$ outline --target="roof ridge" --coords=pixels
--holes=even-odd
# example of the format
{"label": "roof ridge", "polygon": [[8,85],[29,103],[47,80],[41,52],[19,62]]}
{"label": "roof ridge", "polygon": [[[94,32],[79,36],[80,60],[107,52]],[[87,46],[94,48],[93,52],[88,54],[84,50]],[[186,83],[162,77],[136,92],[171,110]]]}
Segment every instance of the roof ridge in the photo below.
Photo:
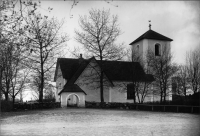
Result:
{"label": "roof ridge", "polygon": [[78,60],[80,58],[57,58],[60,59],[69,59]]}
{"label": "roof ridge", "polygon": [[[103,60],[103,62],[118,62],[131,63],[129,62],[134,63],[135,63],[135,62],[130,61],[116,60]],[[90,60],[94,58],[98,61],[101,61],[99,60],[98,60],[94,57],[92,57],[88,59],[84,59],[84,61],[92,61]],[[57,58],[60,59],[67,59],[70,60],[68,59],[77,60],[80,58]],[[138,63],[137,61],[136,64],[137,63]],[[83,62],[82,61],[82,63],[83,63]]]}
{"label": "roof ridge", "polygon": [[[121,61],[115,60],[103,60],[103,62],[117,62],[130,63],[140,63],[138,62],[127,61],[123,61],[119,60]],[[99,60],[98,60],[96,61],[101,61]]]}

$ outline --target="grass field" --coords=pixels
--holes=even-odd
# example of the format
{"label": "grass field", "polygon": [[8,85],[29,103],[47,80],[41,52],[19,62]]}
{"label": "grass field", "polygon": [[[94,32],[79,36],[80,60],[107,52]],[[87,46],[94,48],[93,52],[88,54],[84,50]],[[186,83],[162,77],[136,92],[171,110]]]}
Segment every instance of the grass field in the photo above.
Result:
{"label": "grass field", "polygon": [[200,136],[200,115],[195,114],[177,113],[151,112],[144,111],[124,110],[85,109],[76,109],[72,108],[70,109],[60,108],[58,109],[44,110],[17,112],[1,113],[0,128],[0,136],[10,136],[15,135],[20,136],[24,135],[25,136],[76,136]]}

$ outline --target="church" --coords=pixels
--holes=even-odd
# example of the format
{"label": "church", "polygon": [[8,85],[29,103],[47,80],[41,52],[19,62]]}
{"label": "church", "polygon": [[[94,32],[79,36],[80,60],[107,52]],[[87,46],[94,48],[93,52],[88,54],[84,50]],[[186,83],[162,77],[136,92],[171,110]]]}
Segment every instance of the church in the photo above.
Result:
{"label": "church", "polygon": [[[94,57],[88,59],[84,59],[80,53],[80,58],[76,59],[68,58],[58,58],[54,77],[54,82],[56,82],[56,89],[55,96],[57,102],[61,102],[62,107],[74,106],[81,107],[85,107],[85,102],[100,102],[100,96],[99,73],[100,68],[99,61]],[[142,67],[139,62],[113,61],[103,61],[104,81],[104,90],[103,94],[105,103],[107,102],[133,103],[133,99],[137,100],[137,99],[131,90],[130,85],[132,83],[133,79],[139,82],[153,82],[154,80],[153,76],[145,73]],[[152,30],[150,25],[149,30],[130,43],[132,50],[136,50],[142,57],[142,59],[145,59],[145,53],[150,49],[154,52],[155,56],[160,56],[162,51],[163,50],[171,50],[170,43],[173,40]],[[153,101],[159,101],[159,96],[148,95],[145,98],[144,102]],[[136,72],[138,74],[132,74]]]}

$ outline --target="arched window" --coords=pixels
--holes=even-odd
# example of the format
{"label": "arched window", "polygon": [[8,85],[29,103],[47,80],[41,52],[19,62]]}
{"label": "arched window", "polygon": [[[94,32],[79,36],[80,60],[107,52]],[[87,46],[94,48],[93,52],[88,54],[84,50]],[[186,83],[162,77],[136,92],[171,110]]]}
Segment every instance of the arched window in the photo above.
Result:
{"label": "arched window", "polygon": [[157,43],[156,45],[155,43],[155,56],[160,56],[161,54],[161,45]]}

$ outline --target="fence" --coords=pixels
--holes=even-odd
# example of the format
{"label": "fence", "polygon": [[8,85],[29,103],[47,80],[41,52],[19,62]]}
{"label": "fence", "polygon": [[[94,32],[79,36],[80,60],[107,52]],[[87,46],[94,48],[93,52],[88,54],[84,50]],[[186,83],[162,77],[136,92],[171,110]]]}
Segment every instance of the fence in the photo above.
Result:
{"label": "fence", "polygon": [[200,106],[193,106],[177,105],[146,105],[142,104],[144,105],[135,105],[134,109],[139,110],[155,111],[170,112],[175,112],[190,113],[200,113]]}
{"label": "fence", "polygon": [[168,112],[173,112],[190,113],[200,113],[200,106],[194,106],[178,105],[157,105],[143,104],[139,104],[123,103],[104,103],[90,102],[86,102],[86,108],[101,108],[118,109],[125,109],[136,110],[151,111]]}

